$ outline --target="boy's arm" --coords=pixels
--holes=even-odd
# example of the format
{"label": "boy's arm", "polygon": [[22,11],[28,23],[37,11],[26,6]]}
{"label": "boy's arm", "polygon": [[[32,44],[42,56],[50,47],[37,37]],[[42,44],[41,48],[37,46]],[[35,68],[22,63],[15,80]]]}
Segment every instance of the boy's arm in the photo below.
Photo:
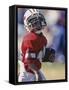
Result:
{"label": "boy's arm", "polygon": [[23,55],[23,57],[24,57],[22,61],[26,64],[28,69],[33,70],[34,70],[38,71],[41,67],[41,63],[37,57],[36,52],[35,53],[33,46],[32,48],[32,43],[30,41],[26,41],[22,43],[22,47],[21,47]]}

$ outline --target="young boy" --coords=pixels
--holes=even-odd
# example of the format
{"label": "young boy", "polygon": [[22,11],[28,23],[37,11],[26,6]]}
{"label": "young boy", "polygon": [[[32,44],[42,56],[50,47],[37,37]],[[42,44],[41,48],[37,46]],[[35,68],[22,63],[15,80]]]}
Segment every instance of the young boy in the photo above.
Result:
{"label": "young boy", "polygon": [[[42,61],[43,59],[47,59],[47,61],[49,61],[53,62],[54,60],[54,58],[53,58],[55,54],[55,53],[54,49],[48,48],[46,50],[47,40],[42,33],[42,30],[47,26],[46,21],[44,17],[40,12],[35,9],[30,9],[26,11],[24,15],[24,23],[25,27],[28,32],[28,33],[23,39],[21,48],[22,52],[22,60],[24,69],[25,69],[23,73],[19,75],[19,81],[25,82],[28,81],[26,82],[31,81],[35,81],[46,80],[45,76],[44,75],[41,70],[42,65]],[[52,57],[49,57],[50,56]]]}

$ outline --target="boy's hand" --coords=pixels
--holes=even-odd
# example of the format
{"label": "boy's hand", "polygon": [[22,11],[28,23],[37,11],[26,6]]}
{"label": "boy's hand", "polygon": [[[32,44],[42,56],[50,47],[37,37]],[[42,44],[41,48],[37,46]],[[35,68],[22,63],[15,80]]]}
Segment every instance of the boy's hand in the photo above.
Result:
{"label": "boy's hand", "polygon": [[55,58],[55,50],[51,48],[46,48],[45,57],[44,55],[43,61],[50,62],[54,62]]}

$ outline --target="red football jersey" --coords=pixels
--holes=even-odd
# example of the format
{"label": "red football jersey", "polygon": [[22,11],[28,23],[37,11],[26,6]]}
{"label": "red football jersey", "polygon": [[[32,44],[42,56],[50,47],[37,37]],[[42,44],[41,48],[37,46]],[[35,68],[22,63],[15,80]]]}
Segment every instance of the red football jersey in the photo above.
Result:
{"label": "red football jersey", "polygon": [[38,54],[43,48],[43,47],[47,45],[47,41],[43,34],[41,33],[42,34],[37,34],[33,32],[31,32],[27,34],[23,39],[23,40],[21,48],[23,56],[23,59],[22,60],[24,64],[26,70],[29,71],[30,71],[28,68],[27,63],[28,65],[28,59],[34,59],[32,60],[37,59]]}

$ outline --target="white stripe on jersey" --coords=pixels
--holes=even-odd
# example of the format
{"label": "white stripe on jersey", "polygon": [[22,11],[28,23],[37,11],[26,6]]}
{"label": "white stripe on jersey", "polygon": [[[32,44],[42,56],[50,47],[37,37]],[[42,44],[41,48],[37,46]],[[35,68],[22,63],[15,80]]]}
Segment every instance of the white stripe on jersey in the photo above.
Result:
{"label": "white stripe on jersey", "polygon": [[32,58],[36,59],[35,58],[39,59],[42,63],[42,59],[45,55],[46,47],[45,45],[42,50],[40,50],[36,58],[36,54],[36,53],[29,52],[29,50],[27,50],[25,55],[25,59]]}
{"label": "white stripe on jersey", "polygon": [[45,56],[46,46],[44,46],[42,50],[41,49],[37,57],[42,63],[42,58]]}
{"label": "white stripe on jersey", "polygon": [[41,50],[38,55],[37,58],[38,59],[42,62],[42,56],[43,58],[42,54],[43,56],[43,51]]}
{"label": "white stripe on jersey", "polygon": [[36,54],[34,53],[28,51],[30,50],[27,50],[25,55],[25,59],[32,58],[36,58]]}

